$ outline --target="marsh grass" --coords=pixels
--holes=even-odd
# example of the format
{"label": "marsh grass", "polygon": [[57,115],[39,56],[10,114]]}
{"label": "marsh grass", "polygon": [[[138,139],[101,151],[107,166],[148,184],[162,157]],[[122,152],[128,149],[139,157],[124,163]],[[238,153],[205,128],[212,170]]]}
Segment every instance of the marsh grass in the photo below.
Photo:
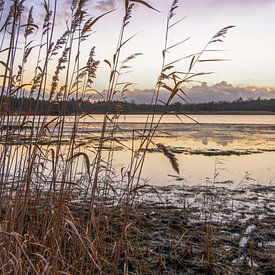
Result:
{"label": "marsh grass", "polygon": [[[102,17],[111,16],[112,10],[97,17],[90,17],[86,11],[87,0],[73,0],[71,4],[71,14],[66,23],[63,34],[55,41],[57,5],[57,0],[44,0],[44,20],[41,26],[35,23],[33,17],[35,6],[26,11],[24,0],[13,0],[10,4],[0,1],[1,42],[0,47],[1,85],[0,112],[1,116],[0,147],[0,270],[1,274],[112,274],[136,272],[145,272],[147,262],[142,256],[144,244],[133,236],[141,231],[133,222],[134,211],[138,215],[138,208],[134,208],[137,194],[148,185],[141,183],[142,169],[149,146],[157,146],[170,161],[174,170],[179,173],[179,165],[174,154],[162,144],[155,144],[154,136],[163,116],[169,111],[173,110],[170,104],[176,96],[187,101],[183,86],[208,73],[193,71],[197,63],[219,61],[223,59],[203,59],[203,55],[213,43],[219,43],[232,26],[227,27],[215,34],[201,51],[169,62],[167,60],[168,51],[186,42],[190,38],[185,38],[173,45],[169,45],[169,38],[171,30],[184,19],[176,19],[176,12],[179,2],[174,0],[167,16],[162,64],[152,100],[152,114],[149,114],[142,132],[133,131],[130,148],[118,139],[120,109],[114,114],[110,113],[110,106],[118,93],[123,99],[132,82],[122,82],[121,77],[130,66],[132,60],[139,57],[140,53],[134,53],[122,60],[122,53],[127,44],[135,36],[125,37],[125,32],[134,16],[133,5],[140,5],[154,12],[159,12],[145,0],[125,0],[123,18],[116,49],[111,59],[102,61],[110,70],[105,101],[105,109],[100,136],[96,144],[80,139],[79,129],[85,126],[85,118],[90,117],[94,114],[82,112],[81,105],[93,88],[99,62],[96,58],[96,49],[92,46],[88,55],[86,65],[81,63],[84,41],[90,40],[94,25],[99,24]],[[119,145],[131,151],[128,167],[122,167],[119,174],[113,166],[115,148]],[[166,110],[157,120],[155,116],[155,106],[160,102],[158,97],[161,89],[167,89],[170,93],[169,99],[164,103]],[[26,97],[37,102],[35,109],[30,111],[30,103],[22,101],[21,111],[16,114],[12,113],[12,101],[15,97],[19,98]],[[207,262],[213,262],[213,254],[211,242],[213,234],[211,227],[206,227],[205,253]],[[74,97],[76,111],[73,115],[72,127],[68,137],[66,130],[68,101]],[[187,59],[189,64],[186,71],[178,71],[176,65],[179,61]],[[26,70],[33,70],[33,76],[31,82],[26,82]],[[58,112],[54,117],[48,115],[54,103]],[[42,111],[38,100],[44,100],[52,104],[44,105]],[[161,268],[166,268],[163,259],[159,259]],[[132,264],[135,258],[140,260]],[[52,71],[54,63],[57,67]]]}

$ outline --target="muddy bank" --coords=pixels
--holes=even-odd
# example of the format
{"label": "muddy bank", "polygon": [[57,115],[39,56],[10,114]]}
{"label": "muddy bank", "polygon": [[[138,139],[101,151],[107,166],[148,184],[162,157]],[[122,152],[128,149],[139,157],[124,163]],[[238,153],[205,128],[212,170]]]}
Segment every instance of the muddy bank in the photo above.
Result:
{"label": "muddy bank", "polygon": [[[126,261],[129,274],[254,274],[274,274],[275,262],[275,211],[275,188],[271,186],[249,186],[231,190],[225,188],[207,187],[188,187],[170,186],[153,188],[149,186],[141,189],[134,205],[129,208],[129,212],[126,240],[122,250],[127,252],[121,253],[119,263],[120,273],[125,272],[125,263]],[[122,230],[125,214],[122,209],[118,210],[115,206],[110,206],[104,215],[109,218],[109,230],[105,236],[116,236]]]}
{"label": "muddy bank", "polygon": [[[129,270],[135,274],[138,270],[143,274],[230,274],[243,274],[256,272],[258,274],[273,274],[275,265],[274,251],[274,216],[267,214],[262,219],[259,213],[245,222],[241,222],[237,219],[220,222],[209,221],[201,219],[201,212],[194,209],[157,208],[148,207],[136,211],[136,215],[131,217],[131,221],[138,230],[129,230],[129,239],[132,247],[139,247],[138,250],[133,249],[133,255],[128,259],[129,263]],[[121,274],[124,270],[123,267],[123,255],[121,261]]]}
{"label": "muddy bank", "polygon": [[[63,203],[52,199],[51,194],[34,190],[26,210],[23,232],[19,235],[16,221],[12,228],[6,221],[13,208],[11,201],[2,210],[0,233],[0,238],[3,243],[9,243],[11,251],[18,249],[15,242],[11,241],[9,236],[16,236],[18,242],[24,249],[29,261],[24,258],[24,265],[27,269],[31,261],[38,269],[43,264],[39,255],[47,256],[47,267],[51,268],[54,251],[51,247],[53,238],[49,232],[54,232],[59,220],[58,254],[60,259],[59,265],[69,274],[84,274],[72,266],[82,261],[82,268],[93,267],[90,274],[109,274],[115,269],[117,274],[254,274],[274,274],[275,262],[275,195],[275,186],[241,186],[237,189],[231,190],[226,188],[211,186],[200,186],[194,187],[180,186],[153,187],[145,184],[139,188],[129,192],[123,188],[116,187],[107,196],[99,191],[93,211],[90,207],[89,196],[84,197],[80,188],[74,185],[74,190],[69,193],[63,193]],[[55,196],[59,196],[57,190]]]}

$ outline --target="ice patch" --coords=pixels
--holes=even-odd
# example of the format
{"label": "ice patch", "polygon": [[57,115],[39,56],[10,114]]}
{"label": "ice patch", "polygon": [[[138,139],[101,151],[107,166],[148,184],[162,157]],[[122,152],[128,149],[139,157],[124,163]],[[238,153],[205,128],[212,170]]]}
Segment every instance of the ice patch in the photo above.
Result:
{"label": "ice patch", "polygon": [[[249,236],[245,236],[243,237],[242,237],[239,243],[240,248],[241,247],[245,247],[247,245],[249,238]],[[254,225],[249,225],[246,229],[244,233],[244,235],[248,235],[252,233],[252,231],[257,227]]]}
{"label": "ice patch", "polygon": [[246,234],[251,234],[251,232],[257,227],[255,225],[251,225],[247,227],[245,233]]}
{"label": "ice patch", "polygon": [[265,246],[275,246],[275,241],[268,241],[270,242],[265,242]]}
{"label": "ice patch", "polygon": [[258,265],[254,260],[248,259],[248,266],[251,267],[258,267]]}
{"label": "ice patch", "polygon": [[241,247],[245,247],[247,244],[249,238],[247,237],[242,237],[239,243],[240,248]]}

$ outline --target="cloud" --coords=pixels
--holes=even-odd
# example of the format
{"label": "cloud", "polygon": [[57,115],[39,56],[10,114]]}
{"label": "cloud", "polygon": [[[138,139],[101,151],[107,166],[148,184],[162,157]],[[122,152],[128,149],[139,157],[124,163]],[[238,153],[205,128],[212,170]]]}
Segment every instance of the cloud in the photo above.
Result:
{"label": "cloud", "polygon": [[255,5],[260,5],[262,6],[267,4],[274,3],[274,0],[232,0],[228,1],[214,0],[202,0],[197,2],[202,2],[206,4],[218,4],[227,5],[250,5],[248,6]]}
{"label": "cloud", "polygon": [[98,0],[96,3],[95,8],[98,10],[103,12],[111,10],[115,8],[117,3],[117,0]]}
{"label": "cloud", "polygon": [[[208,86],[205,82],[198,86],[194,86],[188,89],[185,89],[186,94],[188,97],[188,102],[193,103],[202,103],[216,101],[231,101],[239,99],[241,96],[244,100],[249,99],[255,99],[259,97],[266,99],[275,98],[275,88],[270,88],[251,86],[235,86],[225,81],[223,81],[210,86]],[[148,89],[144,90],[139,90],[135,89],[137,90],[129,91],[126,95],[126,100],[129,102],[133,101],[137,103],[150,103],[153,94],[153,90]],[[159,94],[159,99],[165,102],[168,98],[170,94],[168,91],[161,90]],[[91,98],[97,100],[103,99],[98,96],[99,95],[95,95]],[[178,101],[180,102],[182,101],[179,97],[175,97],[174,102]],[[120,98],[118,97],[115,99],[120,100]],[[103,97],[105,94],[103,92]]]}
{"label": "cloud", "polygon": [[187,94],[193,102],[197,103],[198,102],[222,101],[224,100],[231,101],[236,100],[241,97],[244,99],[255,99],[259,97],[264,99],[275,98],[275,88],[270,88],[251,86],[235,86],[225,81],[223,81],[209,87],[206,83],[203,83],[199,86],[194,86],[187,90]]}
{"label": "cloud", "polygon": [[194,8],[197,10],[205,10],[208,12],[212,11],[217,11],[221,12],[222,10],[226,11],[228,8],[247,13],[247,9],[252,9],[253,11],[257,10],[266,9],[270,7],[275,4],[275,0],[227,0],[229,1],[223,0],[198,0],[194,1],[190,0],[187,2],[189,6]]}

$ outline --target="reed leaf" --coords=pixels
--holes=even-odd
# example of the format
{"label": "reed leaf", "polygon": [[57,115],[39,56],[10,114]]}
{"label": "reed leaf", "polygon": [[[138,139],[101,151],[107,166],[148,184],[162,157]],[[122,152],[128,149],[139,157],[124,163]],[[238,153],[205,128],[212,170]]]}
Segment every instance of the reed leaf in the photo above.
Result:
{"label": "reed leaf", "polygon": [[99,19],[112,12],[116,10],[114,9],[110,11],[108,11],[99,16],[94,19],[91,18],[91,19],[86,22],[82,30],[81,35],[84,35],[85,33],[91,29],[91,28]]}
{"label": "reed leaf", "polygon": [[139,0],[130,0],[130,2],[134,2],[142,4],[149,8],[154,10],[158,12],[160,11],[158,10],[151,5],[146,2],[147,1]]}

